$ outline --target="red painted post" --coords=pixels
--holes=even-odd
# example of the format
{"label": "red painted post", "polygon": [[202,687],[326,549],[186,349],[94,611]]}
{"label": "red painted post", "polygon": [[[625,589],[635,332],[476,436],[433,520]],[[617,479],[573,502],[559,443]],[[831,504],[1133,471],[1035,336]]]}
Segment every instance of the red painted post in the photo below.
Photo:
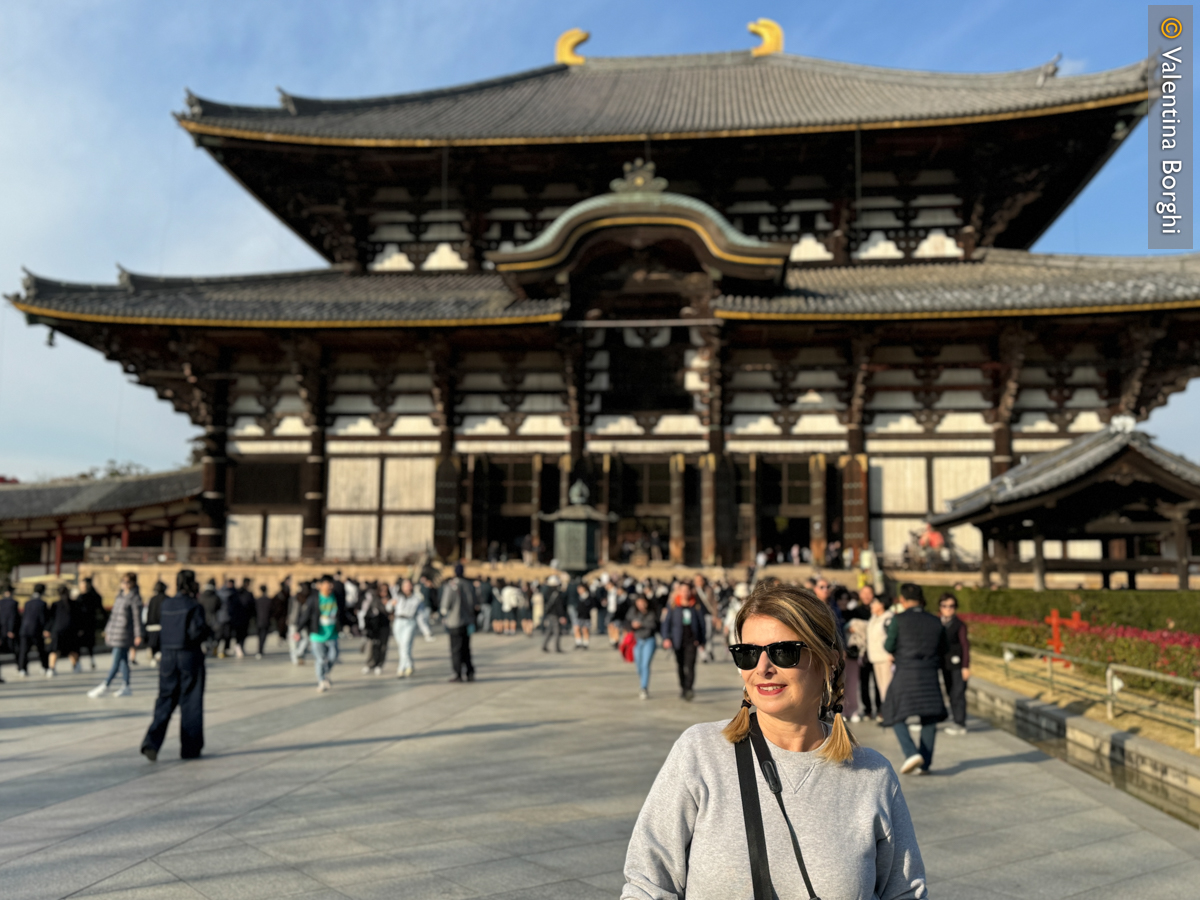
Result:
{"label": "red painted post", "polygon": [[56,534],[55,539],[54,559],[55,577],[61,577],[64,537],[63,533],[60,529]]}

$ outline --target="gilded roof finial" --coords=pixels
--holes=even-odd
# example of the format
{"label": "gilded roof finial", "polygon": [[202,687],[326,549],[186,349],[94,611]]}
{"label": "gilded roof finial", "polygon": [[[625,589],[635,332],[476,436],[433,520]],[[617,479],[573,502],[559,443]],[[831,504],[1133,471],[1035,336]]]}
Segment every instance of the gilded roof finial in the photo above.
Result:
{"label": "gilded roof finial", "polygon": [[575,52],[576,47],[589,39],[590,33],[579,28],[573,28],[563,33],[557,40],[555,48],[555,62],[559,64],[574,65],[583,65],[586,59]]}
{"label": "gilded roof finial", "polygon": [[782,27],[771,19],[761,18],[755,22],[748,23],[748,31],[762,38],[762,44],[752,49],[752,55],[756,57],[774,54],[783,52],[784,46],[784,33]]}
{"label": "gilded roof finial", "polygon": [[665,190],[668,184],[665,178],[655,176],[655,166],[653,162],[647,162],[638,157],[631,163],[624,163],[624,177],[615,179],[610,182],[610,189],[617,193],[630,193],[661,192]]}

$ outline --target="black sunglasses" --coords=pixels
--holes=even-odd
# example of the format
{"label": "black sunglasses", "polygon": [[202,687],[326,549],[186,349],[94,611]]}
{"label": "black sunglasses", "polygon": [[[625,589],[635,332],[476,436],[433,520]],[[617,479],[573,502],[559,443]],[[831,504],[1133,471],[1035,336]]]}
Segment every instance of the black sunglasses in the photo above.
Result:
{"label": "black sunglasses", "polygon": [[780,641],[768,645],[740,644],[730,645],[729,649],[736,667],[743,670],[751,670],[757,667],[761,654],[765,650],[771,664],[779,668],[793,668],[798,666],[802,657],[802,652],[809,646],[801,641]]}

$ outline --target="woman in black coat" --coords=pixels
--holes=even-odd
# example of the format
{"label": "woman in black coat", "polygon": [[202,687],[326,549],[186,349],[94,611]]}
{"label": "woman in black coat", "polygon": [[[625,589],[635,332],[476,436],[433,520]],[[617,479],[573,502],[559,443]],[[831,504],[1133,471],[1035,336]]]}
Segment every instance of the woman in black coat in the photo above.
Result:
{"label": "woman in black coat", "polygon": [[57,660],[63,656],[69,656],[73,666],[77,666],[79,661],[78,643],[79,617],[76,607],[70,596],[70,589],[64,584],[58,587],[58,598],[49,611],[47,628],[51,637],[49,664],[49,675],[54,676]]}
{"label": "woman in black coat", "polygon": [[[903,584],[899,602],[904,611],[895,616],[889,626],[885,649],[894,656],[895,673],[884,700],[882,709],[883,725],[892,725],[906,757],[901,767],[901,773],[927,773],[931,764],[937,724],[948,717],[942,697],[939,672],[948,647],[945,631],[939,618],[925,612],[923,590],[916,584]],[[919,717],[922,728],[919,748],[914,745],[906,721],[910,717]]]}

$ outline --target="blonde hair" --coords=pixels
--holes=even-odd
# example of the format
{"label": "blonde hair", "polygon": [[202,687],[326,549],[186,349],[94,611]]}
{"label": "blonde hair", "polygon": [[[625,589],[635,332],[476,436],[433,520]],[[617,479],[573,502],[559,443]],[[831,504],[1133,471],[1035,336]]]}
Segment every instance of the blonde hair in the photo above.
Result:
{"label": "blonde hair", "polygon": [[[739,636],[746,621],[753,616],[764,616],[778,621],[793,631],[808,646],[811,660],[822,669],[824,688],[820,710],[820,719],[831,722],[830,734],[817,752],[828,762],[843,763],[851,759],[854,747],[858,743],[845,724],[841,711],[844,694],[845,649],[834,615],[827,605],[806,589],[777,582],[759,584],[737,613],[735,630]],[[722,733],[733,744],[748,738],[750,727],[750,709],[745,703]]]}

